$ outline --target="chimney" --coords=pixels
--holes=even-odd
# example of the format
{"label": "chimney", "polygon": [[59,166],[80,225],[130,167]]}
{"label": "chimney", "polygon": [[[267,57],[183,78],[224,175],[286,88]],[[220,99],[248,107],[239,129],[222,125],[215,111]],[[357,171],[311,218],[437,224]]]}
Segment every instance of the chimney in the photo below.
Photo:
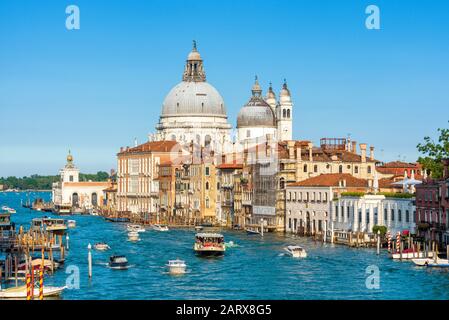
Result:
{"label": "chimney", "polygon": [[449,179],[449,158],[447,158],[442,160],[444,166],[443,175],[443,179],[445,180]]}
{"label": "chimney", "polygon": [[373,161],[374,161],[374,146],[370,146],[370,160]]}
{"label": "chimney", "polygon": [[309,157],[309,161],[312,162],[313,160],[313,152],[312,154],[313,143],[308,143]]}
{"label": "chimney", "polygon": [[364,143],[363,143],[359,144],[359,145],[361,153],[361,159],[362,163],[365,163],[366,161],[366,149],[367,145]]}
{"label": "chimney", "polygon": [[295,158],[294,153],[294,151],[295,141],[290,141],[292,140],[288,141],[287,142],[288,149],[289,159],[293,160]]}
{"label": "chimney", "polygon": [[356,153],[357,153],[357,143],[356,141],[352,141],[352,143],[351,152]]}

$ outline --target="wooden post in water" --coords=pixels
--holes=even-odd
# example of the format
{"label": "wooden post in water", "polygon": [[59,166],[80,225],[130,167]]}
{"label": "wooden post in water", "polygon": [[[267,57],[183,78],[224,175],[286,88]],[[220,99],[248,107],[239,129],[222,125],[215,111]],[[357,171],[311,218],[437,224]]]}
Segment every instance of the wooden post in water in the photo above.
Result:
{"label": "wooden post in water", "polygon": [[69,249],[69,236],[70,235],[66,234],[66,247],[68,251]]}
{"label": "wooden post in water", "polygon": [[380,230],[378,230],[377,233],[377,255],[381,254],[380,253]]}
{"label": "wooden post in water", "polygon": [[399,244],[400,257],[400,261],[402,261],[403,257],[403,241],[400,241]]}
{"label": "wooden post in water", "polygon": [[14,256],[15,270],[15,286],[18,287],[18,262],[17,255]]}
{"label": "wooden post in water", "polygon": [[91,245],[89,242],[88,247],[88,274],[90,280],[92,277],[92,260],[91,249]]}

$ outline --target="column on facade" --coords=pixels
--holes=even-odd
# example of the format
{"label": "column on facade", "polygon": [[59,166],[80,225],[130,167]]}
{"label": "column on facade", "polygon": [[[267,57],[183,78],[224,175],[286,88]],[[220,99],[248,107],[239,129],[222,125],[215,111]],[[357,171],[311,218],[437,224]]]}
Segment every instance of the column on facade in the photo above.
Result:
{"label": "column on facade", "polygon": [[367,228],[366,223],[366,205],[365,200],[362,204],[362,219],[360,229],[361,232],[366,231]]}
{"label": "column on facade", "polygon": [[353,231],[359,231],[358,213],[358,201],[354,201],[352,206],[353,208]]}
{"label": "column on facade", "polygon": [[369,223],[367,232],[372,232],[372,229],[374,225],[374,206],[373,204],[369,204]]}

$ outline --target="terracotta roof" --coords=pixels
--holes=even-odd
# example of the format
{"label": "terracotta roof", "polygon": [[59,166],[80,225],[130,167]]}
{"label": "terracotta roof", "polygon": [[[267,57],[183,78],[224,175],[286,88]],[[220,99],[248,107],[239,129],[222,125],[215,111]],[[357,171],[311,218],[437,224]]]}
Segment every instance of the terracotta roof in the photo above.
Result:
{"label": "terracotta roof", "polygon": [[177,152],[182,149],[181,148],[181,144],[180,146],[176,141],[150,141],[152,142],[147,142],[138,146],[126,149],[118,153],[121,154],[131,153],[150,152]]}
{"label": "terracotta roof", "polygon": [[341,174],[337,173],[335,174],[322,174],[318,176],[307,179],[302,181],[289,184],[288,186],[314,186],[321,187],[319,186],[330,187],[336,187],[340,186],[340,181],[346,180],[346,187],[368,187],[368,183],[367,180],[363,179],[356,178],[349,174]]}
{"label": "terracotta roof", "polygon": [[420,168],[421,166],[421,164],[417,163],[410,163],[399,161],[394,161],[390,162],[387,162],[377,168],[382,168]]}
{"label": "terracotta roof", "polygon": [[231,163],[224,163],[217,166],[218,169],[241,169],[243,168],[243,164],[239,164],[235,162]]}

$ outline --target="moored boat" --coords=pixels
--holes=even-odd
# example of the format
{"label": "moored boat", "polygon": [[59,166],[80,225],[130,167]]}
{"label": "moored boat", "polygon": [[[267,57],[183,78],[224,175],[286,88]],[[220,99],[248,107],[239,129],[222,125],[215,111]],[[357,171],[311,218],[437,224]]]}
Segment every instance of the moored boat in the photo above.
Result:
{"label": "moored boat", "polygon": [[178,259],[174,260],[169,260],[169,261],[167,265],[170,274],[179,275],[179,274],[183,274],[186,272],[186,268],[187,266],[185,263],[185,261]]}
{"label": "moored boat", "polygon": [[283,249],[290,255],[295,258],[306,258],[307,256],[305,249],[300,246],[294,245],[290,245]]}
{"label": "moored boat", "polygon": [[76,221],[74,220],[68,220],[67,223],[68,228],[75,228],[76,226]]}
{"label": "moored boat", "polygon": [[[0,290],[0,298],[7,299],[27,299],[27,288],[25,285],[23,286],[16,287]],[[43,291],[43,297],[55,297],[60,296],[63,291],[67,288],[66,286],[62,287],[44,286]],[[34,297],[37,298],[39,297],[39,288],[35,286],[33,293]]]}
{"label": "moored boat", "polygon": [[418,266],[427,266],[425,265],[434,261],[434,259],[432,258],[413,258],[415,259],[411,259],[414,264]]}
{"label": "moored boat", "polygon": [[223,255],[226,249],[223,235],[215,233],[199,233],[195,235],[195,239],[194,250],[197,254],[204,255]]}
{"label": "moored boat", "polygon": [[128,261],[126,257],[122,255],[115,255],[110,257],[109,266],[110,268],[115,269],[123,270],[124,269],[128,269],[129,267]]}
{"label": "moored boat", "polygon": [[253,235],[260,234],[260,232],[256,230],[250,229],[246,229],[247,234],[249,235]]}

